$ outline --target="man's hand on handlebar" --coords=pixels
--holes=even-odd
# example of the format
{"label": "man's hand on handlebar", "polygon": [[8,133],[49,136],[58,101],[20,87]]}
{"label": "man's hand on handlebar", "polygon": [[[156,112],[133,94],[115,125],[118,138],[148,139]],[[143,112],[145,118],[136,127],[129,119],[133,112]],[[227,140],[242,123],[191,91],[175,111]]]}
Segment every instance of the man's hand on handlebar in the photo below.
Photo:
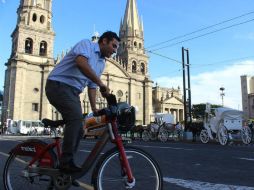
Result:
{"label": "man's hand on handlebar", "polygon": [[101,95],[105,98],[109,95],[110,90],[106,85],[102,84],[99,88],[100,88]]}
{"label": "man's hand on handlebar", "polygon": [[106,114],[105,108],[101,109],[97,109],[93,111],[93,116],[96,116],[94,117],[104,115]]}

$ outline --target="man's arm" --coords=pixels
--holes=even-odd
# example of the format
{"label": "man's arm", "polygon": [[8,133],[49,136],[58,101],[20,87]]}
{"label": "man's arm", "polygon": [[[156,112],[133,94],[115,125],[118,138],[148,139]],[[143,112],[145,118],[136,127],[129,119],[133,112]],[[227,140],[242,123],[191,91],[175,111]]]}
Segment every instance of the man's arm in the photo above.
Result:
{"label": "man's arm", "polygon": [[[82,56],[77,56],[75,60],[76,63],[81,72],[93,82],[99,86],[103,97],[107,96],[109,92],[109,90],[107,86],[103,84],[103,83],[100,79],[94,72],[88,63],[88,59],[86,57]],[[96,95],[96,94],[97,93],[93,94]]]}
{"label": "man's arm", "polygon": [[92,111],[95,112],[96,112],[97,108],[96,110],[96,89],[92,88],[88,88],[88,95]]}
{"label": "man's arm", "polygon": [[100,79],[100,78],[97,77],[95,73],[92,69],[88,63],[88,59],[86,57],[82,56],[77,56],[75,60],[76,63],[81,72],[93,82],[99,86],[100,87],[105,86]]}

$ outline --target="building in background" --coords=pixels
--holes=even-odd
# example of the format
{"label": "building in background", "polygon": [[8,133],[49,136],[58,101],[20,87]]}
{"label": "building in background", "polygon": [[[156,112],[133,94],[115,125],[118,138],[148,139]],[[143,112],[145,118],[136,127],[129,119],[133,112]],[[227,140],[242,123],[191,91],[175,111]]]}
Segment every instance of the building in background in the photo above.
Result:
{"label": "building in background", "polygon": [[153,89],[153,112],[156,113],[169,113],[173,115],[174,115],[175,121],[182,121],[184,120],[184,116],[183,103],[182,96],[179,86],[177,89],[171,88],[166,88],[160,87],[156,84],[155,88],[154,86]]}
{"label": "building in background", "polygon": [[250,118],[254,119],[254,76],[250,76],[245,75],[241,76],[241,82],[242,100],[242,106],[244,114],[247,119],[251,119]]}
{"label": "building in background", "polygon": [[[0,118],[2,118],[2,114],[3,104],[3,93],[4,92],[0,91]],[[2,125],[3,124],[1,120],[0,121],[0,128]]]}
{"label": "building in background", "polygon": [[[39,120],[45,117],[52,119],[60,119],[60,116],[56,109],[50,105],[45,94],[45,85],[48,75],[61,58],[54,59],[53,54],[54,40],[55,34],[52,27],[52,0],[21,0],[17,12],[18,18],[16,27],[12,34],[12,50],[11,55],[6,65],[4,93],[2,122],[8,119],[17,120]],[[153,89],[153,82],[150,78],[148,68],[149,58],[144,49],[144,34],[143,23],[139,18],[136,0],[127,0],[124,17],[121,21],[119,32],[119,36],[121,39],[119,50],[116,56],[106,60],[106,67],[102,79],[108,86],[116,96],[118,101],[124,101],[136,107],[138,110],[136,118],[138,124],[146,124],[150,122],[150,117],[155,112],[173,113],[176,117],[176,121],[183,120],[183,105],[180,93],[180,89],[160,88],[156,85]],[[91,111],[86,89],[80,96],[83,106],[83,111],[87,113]],[[106,106],[106,102],[98,91],[96,101],[97,107],[101,108]],[[98,40],[98,33],[91,38],[95,41]]]}
{"label": "building in background", "polygon": [[21,0],[17,12],[18,18],[16,27],[11,35],[12,39],[12,48],[10,57],[7,63],[5,64],[7,68],[5,72],[3,111],[3,120],[6,121],[7,119],[18,120],[20,119],[25,120],[32,120],[41,119],[50,115],[52,109],[45,95],[44,89],[46,80],[49,73],[55,66],[55,61],[53,56],[54,40],[55,34],[52,27],[52,0]]}

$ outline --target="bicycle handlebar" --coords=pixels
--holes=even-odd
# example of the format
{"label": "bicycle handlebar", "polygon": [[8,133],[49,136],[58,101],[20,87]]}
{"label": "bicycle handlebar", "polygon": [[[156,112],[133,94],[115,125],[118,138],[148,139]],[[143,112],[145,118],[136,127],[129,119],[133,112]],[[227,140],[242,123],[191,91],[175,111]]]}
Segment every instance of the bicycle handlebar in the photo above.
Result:
{"label": "bicycle handlebar", "polygon": [[102,108],[104,109],[98,110],[99,111],[93,113],[94,116],[100,116],[105,115],[109,117],[116,116],[117,114],[117,105],[116,96],[112,94],[109,94],[106,98],[108,105],[108,107],[106,108]]}

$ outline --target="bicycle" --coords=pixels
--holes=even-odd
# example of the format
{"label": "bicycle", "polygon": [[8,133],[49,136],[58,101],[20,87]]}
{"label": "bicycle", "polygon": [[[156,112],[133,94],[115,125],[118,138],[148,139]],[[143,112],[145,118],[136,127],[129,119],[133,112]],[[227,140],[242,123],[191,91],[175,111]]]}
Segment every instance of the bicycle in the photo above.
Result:
{"label": "bicycle", "polygon": [[[95,123],[87,129],[102,127],[103,133],[82,165],[82,171],[78,173],[65,174],[60,172],[58,168],[59,158],[61,154],[60,143],[60,137],[53,137],[54,143],[48,144],[40,140],[28,140],[18,145],[12,149],[4,167],[3,178],[5,190],[15,190],[20,188],[33,189],[51,189],[62,190],[67,189],[73,185],[79,185],[88,190],[112,190],[131,189],[162,190],[163,186],[162,175],[161,171],[156,161],[146,152],[138,148],[125,145],[119,133],[120,130],[129,130],[135,124],[135,108],[125,103],[116,103],[116,98],[113,94],[107,97],[108,107],[98,112],[98,116],[105,117],[99,123]],[[76,181],[86,174],[91,169],[98,157],[99,159],[93,170],[91,180],[91,185]],[[65,123],[62,121],[53,121],[47,119],[43,121],[45,125],[54,128]],[[107,151],[101,156],[100,155],[104,147],[110,141],[116,146]]]}

